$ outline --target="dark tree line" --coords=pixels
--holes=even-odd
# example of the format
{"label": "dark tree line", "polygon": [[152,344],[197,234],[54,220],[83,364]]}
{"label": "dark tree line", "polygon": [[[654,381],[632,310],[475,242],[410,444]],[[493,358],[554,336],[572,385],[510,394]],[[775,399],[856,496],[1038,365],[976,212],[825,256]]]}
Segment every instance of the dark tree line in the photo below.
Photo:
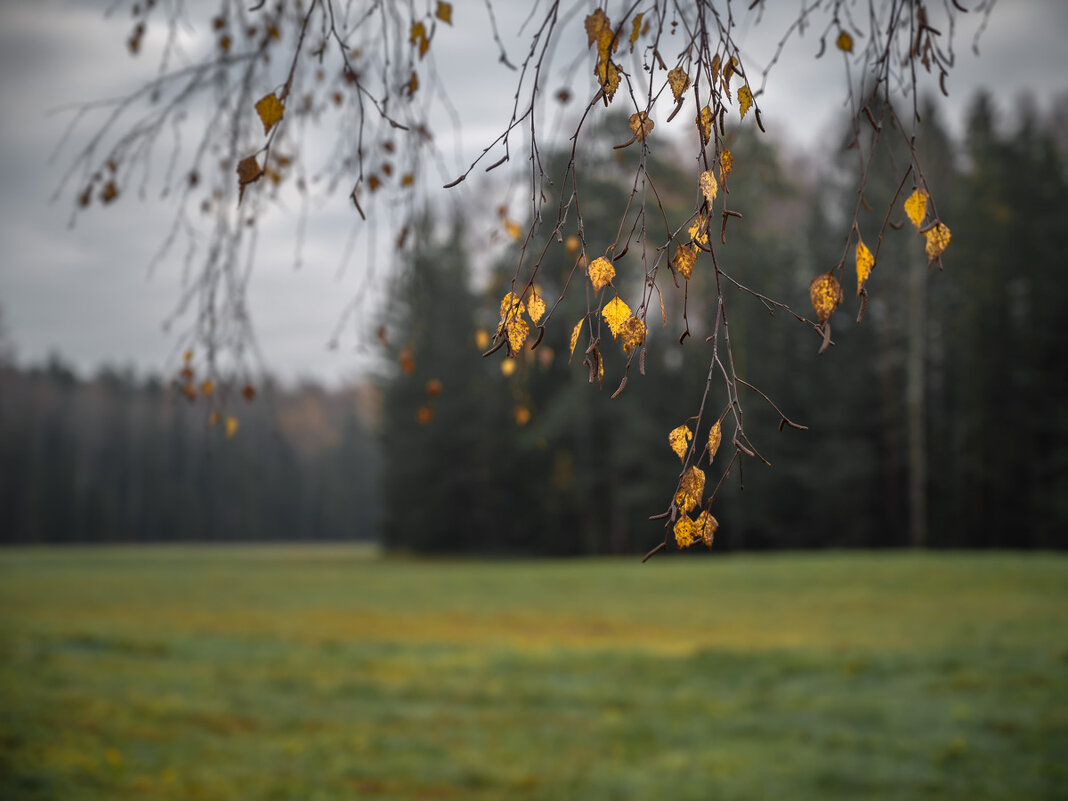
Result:
{"label": "dark tree line", "polygon": [[[374,414],[374,397],[354,390],[329,394],[315,387],[269,391],[269,398],[232,408],[239,428],[227,439],[223,422],[210,427],[203,398],[191,405],[175,385],[106,369],[90,380],[81,380],[57,359],[45,367],[26,371],[0,366],[0,542],[62,542],[374,539],[380,515],[378,449],[366,419]],[[368,410],[361,419],[357,406]]]}

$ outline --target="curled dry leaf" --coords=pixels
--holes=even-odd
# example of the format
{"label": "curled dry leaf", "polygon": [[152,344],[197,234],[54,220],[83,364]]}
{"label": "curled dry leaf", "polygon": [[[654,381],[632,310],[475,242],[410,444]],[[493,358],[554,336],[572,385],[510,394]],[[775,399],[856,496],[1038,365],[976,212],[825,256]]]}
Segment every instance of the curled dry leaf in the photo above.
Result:
{"label": "curled dry leaf", "polygon": [[753,106],[754,100],[750,88],[744,85],[738,89],[738,98],[740,110],[740,118],[744,119],[748,111]]}
{"label": "curled dry leaf", "polygon": [[693,268],[697,259],[697,249],[689,245],[679,245],[674,258],[673,264],[677,272],[682,275],[685,279],[689,280],[692,274]]}
{"label": "curled dry leaf", "polygon": [[715,533],[718,528],[718,521],[706,510],[701,513],[694,522],[692,533],[696,539],[700,539],[707,547],[711,547],[713,543]]}
{"label": "curled dry leaf", "polygon": [[570,337],[570,349],[569,360],[573,356],[581,330],[582,325],[585,320],[585,316],[575,324]]}
{"label": "curled dry leaf", "polygon": [[676,504],[682,512],[688,512],[700,505],[702,499],[705,482],[705,472],[695,466],[691,466],[682,476],[675,498]]}
{"label": "curled dry leaf", "polygon": [[862,240],[859,240],[856,249],[857,294],[860,295],[861,291],[869,276],[874,266],[874,259],[872,254]]}
{"label": "curled dry leaf", "polygon": [[668,436],[668,441],[671,448],[681,460],[684,459],[689,443],[692,438],[692,433],[688,426],[684,424],[677,427],[670,432]]}
{"label": "curled dry leaf", "polygon": [[727,149],[723,149],[720,154],[720,180],[725,183],[733,167],[733,158],[731,152]]}
{"label": "curled dry leaf", "polygon": [[249,156],[238,163],[236,171],[239,179],[239,203],[240,203],[246,186],[259,180],[264,175],[264,170],[259,164],[254,156]]}
{"label": "curled dry leaf", "polygon": [[722,434],[721,421],[717,420],[710,430],[708,438],[708,442],[709,464],[714,459],[722,440]]}
{"label": "curled dry leaf", "polygon": [[699,186],[709,206],[713,204],[718,192],[718,183],[712,170],[708,170],[701,173],[699,180]]}
{"label": "curled dry leaf", "polygon": [[679,102],[683,94],[690,85],[690,79],[687,73],[678,66],[668,72],[668,83],[674,96],[675,101]]}
{"label": "curled dry leaf", "polygon": [[707,145],[710,140],[713,122],[713,114],[709,106],[705,105],[699,112],[696,118],[696,122],[701,138],[702,144]]}
{"label": "curled dry leaf", "polygon": [[625,353],[629,356],[634,349],[641,346],[644,343],[647,331],[646,327],[643,321],[636,317],[630,317],[624,324],[621,331],[623,348]]}
{"label": "curled dry leaf", "polygon": [[945,250],[950,242],[951,238],[951,233],[949,228],[940,222],[926,232],[926,251],[929,261],[933,261],[939,258]]}
{"label": "curled dry leaf", "polygon": [[826,322],[841,302],[842,298],[841,288],[833,273],[830,272],[819,276],[810,283],[810,300],[821,324]]}
{"label": "curled dry leaf", "polygon": [[443,0],[438,0],[435,13],[435,16],[447,24],[452,25],[452,4]]}
{"label": "curled dry leaf", "polygon": [[631,115],[628,120],[629,126],[635,136],[639,141],[643,141],[646,137],[654,128],[654,121],[643,111]]}

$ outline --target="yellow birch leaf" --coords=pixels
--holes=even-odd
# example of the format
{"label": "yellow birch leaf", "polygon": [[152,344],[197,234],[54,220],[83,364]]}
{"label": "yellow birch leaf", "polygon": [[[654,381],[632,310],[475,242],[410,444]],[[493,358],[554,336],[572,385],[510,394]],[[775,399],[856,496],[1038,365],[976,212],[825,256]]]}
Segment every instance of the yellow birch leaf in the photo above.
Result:
{"label": "yellow birch leaf", "polygon": [[528,313],[535,326],[539,323],[546,310],[546,305],[543,299],[538,292],[536,287],[532,287],[527,306]]}
{"label": "yellow birch leaf", "polygon": [[740,118],[744,119],[748,111],[752,106],[754,102],[750,88],[744,85],[738,89],[738,98],[740,109]]}
{"label": "yellow birch leaf", "polygon": [[671,448],[681,460],[685,457],[689,442],[692,438],[692,433],[688,426],[684,424],[672,430],[668,436],[668,441]]}
{"label": "yellow birch leaf", "polygon": [[507,335],[510,349],[513,354],[520,351],[529,334],[530,329],[528,323],[523,319],[516,317],[511,320],[507,326]]}
{"label": "yellow birch leaf", "polygon": [[499,321],[498,331],[512,319],[518,318],[525,310],[525,306],[520,297],[509,290],[502,299],[500,304]]}
{"label": "yellow birch leaf", "polygon": [[693,531],[694,536],[702,541],[706,546],[711,547],[713,543],[715,533],[718,528],[718,521],[707,510],[702,512],[694,522]]}
{"label": "yellow birch leaf", "polygon": [[940,222],[926,232],[926,252],[930,262],[940,257],[948,245],[951,239],[950,229]]}
{"label": "yellow birch leaf", "polygon": [[720,67],[721,59],[718,53],[714,55],[709,72],[709,80],[713,86],[715,85]]}
{"label": "yellow birch leaf", "polygon": [[709,106],[705,105],[700,111],[697,116],[696,121],[703,145],[707,145],[710,139],[711,135],[713,120],[713,114]]}
{"label": "yellow birch leaf", "polygon": [[237,432],[239,425],[238,420],[232,416],[227,416],[225,422],[225,435],[227,439],[232,438]]}
{"label": "yellow birch leaf", "polygon": [[452,4],[443,0],[438,0],[436,8],[435,16],[447,24],[452,25]]}
{"label": "yellow birch leaf", "polygon": [[673,529],[676,542],[680,549],[688,547],[695,542],[694,531],[695,526],[694,521],[684,514],[676,522]]}
{"label": "yellow birch leaf", "polygon": [[688,228],[688,233],[692,240],[700,245],[707,246],[709,241],[708,236],[708,219],[703,215],[699,215]]}
{"label": "yellow birch leaf", "polygon": [[595,69],[595,74],[598,78],[599,84],[604,91],[609,101],[613,99],[614,95],[618,88],[620,83],[620,73],[617,66],[610,60],[604,61],[599,60]]}
{"label": "yellow birch leaf", "polygon": [[633,20],[632,29],[629,40],[630,46],[630,52],[632,52],[641,32],[642,21],[644,15],[642,12],[635,15]]}
{"label": "yellow birch leaf", "polygon": [[491,340],[489,333],[487,330],[481,328],[476,331],[475,340],[476,347],[480,350],[484,351],[489,348]]}
{"label": "yellow birch leaf", "polygon": [[850,34],[843,30],[836,39],[836,46],[841,50],[848,53],[853,51],[853,40]]}
{"label": "yellow birch leaf", "polygon": [[619,41],[615,36],[610,24],[607,24],[598,34],[597,45],[599,60],[603,62],[607,62],[611,53],[615,52],[618,48]]}
{"label": "yellow birch leaf", "polygon": [[606,28],[610,28],[610,23],[608,18],[602,9],[599,8],[585,18],[585,28],[588,38],[588,48],[594,43],[598,41],[601,31]]}
{"label": "yellow birch leaf", "polygon": [[413,95],[419,88],[419,81],[418,77],[417,72],[413,70],[411,76],[407,85],[408,93],[409,95]]}
{"label": "yellow birch leaf", "polygon": [[926,210],[928,198],[927,192],[921,188],[917,188],[904,203],[904,207],[906,214],[911,222],[917,229],[921,228],[923,220],[926,214]]}
{"label": "yellow birch leaf", "polygon": [[602,310],[602,317],[608,324],[614,338],[617,339],[627,319],[632,315],[629,306],[617,296],[605,305]]}
{"label": "yellow birch leaf", "polygon": [[708,170],[701,173],[699,180],[699,186],[709,206],[713,204],[718,192],[718,184],[712,170]]}
{"label": "yellow birch leaf", "polygon": [[611,282],[615,275],[613,264],[603,257],[599,257],[589,264],[588,273],[591,283],[596,291],[600,291],[605,286]]}
{"label": "yellow birch leaf", "polygon": [[503,359],[500,364],[500,369],[503,376],[508,377],[514,374],[517,368],[515,359]]}
{"label": "yellow birch leaf", "polygon": [[282,119],[284,112],[284,106],[274,93],[265,96],[255,103],[255,108],[264,127],[264,135],[268,134],[273,126]]}
{"label": "yellow birch leaf", "polygon": [[723,149],[720,154],[720,181],[725,183],[733,167],[733,158],[731,153],[728,149]]}
{"label": "yellow birch leaf", "polygon": [[573,358],[574,351],[578,341],[582,326],[585,321],[585,317],[582,317],[575,325],[570,337],[570,348],[569,363],[572,356]]}
{"label": "yellow birch leaf", "polygon": [[722,434],[721,421],[717,420],[710,430],[708,438],[708,442],[709,464],[714,459],[722,440]]}
{"label": "yellow birch leaf", "polygon": [[647,331],[644,322],[636,317],[630,317],[624,324],[622,330],[622,342],[625,353],[629,356],[634,349],[641,346],[644,343]]}
{"label": "yellow birch leaf", "polygon": [[209,397],[213,395],[214,391],[214,384],[212,380],[208,379],[202,382],[201,387],[201,394],[205,397]]}
{"label": "yellow birch leaf", "polygon": [[649,118],[647,112],[637,112],[629,117],[628,124],[635,136],[639,141],[643,141],[646,137],[653,129],[655,124],[653,120]]}
{"label": "yellow birch leaf", "polygon": [[691,277],[693,269],[697,259],[697,249],[687,245],[680,245],[677,249],[673,263],[677,272],[683,276],[687,280]]}
{"label": "yellow birch leaf", "polygon": [[669,71],[667,76],[669,85],[674,96],[675,101],[678,102],[690,84],[690,80],[688,75],[681,67],[676,67]]}
{"label": "yellow birch leaf", "polygon": [[522,236],[522,231],[519,225],[515,222],[509,219],[504,219],[503,225],[510,238],[514,241],[518,241]]}
{"label": "yellow birch leaf", "polygon": [[874,266],[874,259],[872,254],[862,240],[859,240],[857,245],[856,252],[857,294],[859,295]]}
{"label": "yellow birch leaf", "polygon": [[683,475],[675,499],[676,505],[684,512],[689,512],[700,504],[702,499],[705,481],[704,471],[692,465]]}
{"label": "yellow birch leaf", "polygon": [[842,289],[832,273],[830,272],[819,276],[810,283],[810,299],[821,324],[825,322],[835,310],[842,300]]}

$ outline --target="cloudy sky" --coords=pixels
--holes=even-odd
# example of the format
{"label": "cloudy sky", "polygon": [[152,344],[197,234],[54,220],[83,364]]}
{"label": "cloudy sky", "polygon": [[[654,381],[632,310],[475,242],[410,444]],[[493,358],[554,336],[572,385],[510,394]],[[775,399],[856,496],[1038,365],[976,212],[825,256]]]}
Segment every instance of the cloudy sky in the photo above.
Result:
{"label": "cloudy sky", "polygon": [[[106,210],[92,209],[71,227],[71,193],[51,201],[70,158],[92,129],[84,128],[55,161],[49,161],[71,116],[55,109],[80,101],[115,96],[135,86],[157,68],[150,54],[133,61],[123,45],[130,28],[129,16],[104,17],[108,3],[79,0],[0,1],[0,319],[20,363],[39,362],[54,350],[85,372],[107,363],[160,372],[173,365],[176,338],[161,327],[179,297],[183,279],[180,258],[165,262],[150,276],[146,268],[174,213],[166,201],[125,199]],[[332,351],[325,346],[348,297],[357,289],[367,258],[354,258],[354,266],[339,275],[339,258],[353,226],[351,206],[340,191],[311,224],[300,270],[294,269],[294,251],[282,234],[260,253],[250,291],[251,308],[269,368],[286,378],[309,377],[331,383],[356,375],[368,360],[354,341]],[[945,109],[949,124],[958,130],[963,109],[978,87],[993,91],[1003,115],[1009,118],[1020,94],[1027,91],[1042,109],[1068,90],[1068,3],[1063,0],[1000,0],[982,39],[978,58],[971,50],[977,15],[962,18]],[[444,117],[438,132],[439,145],[458,173],[501,129],[509,114],[514,75],[496,62],[483,0],[454,0],[454,27],[440,31],[434,43],[438,67],[464,125],[458,141]],[[818,44],[810,38],[794,41],[771,76],[762,105],[770,137],[815,152],[841,108],[844,86],[840,59],[813,59]],[[773,12],[758,27],[742,20],[737,37],[750,63],[764,63],[784,27]],[[497,21],[506,45],[515,58],[523,52],[516,35],[530,4],[525,0],[496,0]],[[585,70],[572,82],[569,70],[572,58],[558,57],[548,83],[551,90],[570,82],[580,102],[592,92]],[[580,50],[582,10],[568,22],[561,51]],[[198,15],[193,6],[189,36],[205,35],[211,14]],[[796,15],[797,3],[779,2],[780,18]]]}

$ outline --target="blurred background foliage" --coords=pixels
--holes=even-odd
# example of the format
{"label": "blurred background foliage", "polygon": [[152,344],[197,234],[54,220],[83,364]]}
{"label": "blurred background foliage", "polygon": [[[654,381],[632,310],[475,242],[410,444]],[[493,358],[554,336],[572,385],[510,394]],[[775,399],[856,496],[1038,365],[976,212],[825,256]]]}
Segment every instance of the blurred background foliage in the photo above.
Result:
{"label": "blurred background foliage", "polygon": [[[415,230],[416,252],[382,317],[381,370],[346,388],[265,387],[253,403],[229,402],[240,427],[232,437],[209,423],[210,398],[189,404],[175,381],[104,370],[91,379],[77,377],[57,358],[44,367],[18,367],[8,352],[0,371],[0,537],[9,542],[339,539],[375,540],[400,551],[511,554],[594,554],[643,552],[663,537],[662,524],[646,519],[667,508],[679,468],[666,434],[693,414],[705,380],[715,289],[709,256],[700,256],[685,304],[691,335],[680,348],[682,294],[662,271],[668,325],[652,307],[645,377],[633,370],[623,395],[611,401],[625,365],[621,348],[605,345],[605,386],[589,387],[580,347],[568,364],[568,337],[586,308],[575,291],[556,309],[540,345],[509,364],[503,350],[483,360],[484,332],[492,335],[518,252],[508,251],[491,265],[475,255],[473,222],[440,211]],[[713,510],[720,522],[717,549],[902,546],[1061,548],[1068,517],[1068,411],[1062,315],[1067,307],[1068,193],[1062,104],[1045,117],[1023,102],[1011,123],[995,119],[988,97],[973,101],[962,138],[954,139],[928,106],[919,139],[928,187],[954,235],[942,272],[930,272],[913,227],[887,230],[868,289],[872,298],[859,325],[851,275],[844,283],[846,301],[833,318],[835,347],[817,357],[820,340],[802,325],[741,292],[728,292],[727,310],[738,373],[809,430],[777,432],[780,416],[753,392],[743,393],[747,427],[772,468],[750,460],[725,482]],[[841,258],[843,229],[855,199],[856,154],[843,138],[826,164],[787,154],[766,138],[735,130],[727,140],[734,157],[729,201],[746,219],[730,221],[727,245],[716,249],[721,266],[741,283],[806,314],[808,283]],[[613,238],[638,149],[612,150],[630,134],[621,118],[584,143],[598,163],[580,177],[591,259]],[[693,210],[692,171],[680,160],[648,163],[674,227]],[[860,232],[873,251],[884,211],[896,191],[877,163]],[[570,274],[577,255],[565,240],[549,252],[538,278],[550,306]],[[637,299],[643,270],[630,256],[618,262],[616,286],[625,300]],[[549,156],[549,175],[560,176],[568,157]],[[708,476],[713,487],[728,457],[721,456]],[[726,404],[713,382],[710,410]]]}

